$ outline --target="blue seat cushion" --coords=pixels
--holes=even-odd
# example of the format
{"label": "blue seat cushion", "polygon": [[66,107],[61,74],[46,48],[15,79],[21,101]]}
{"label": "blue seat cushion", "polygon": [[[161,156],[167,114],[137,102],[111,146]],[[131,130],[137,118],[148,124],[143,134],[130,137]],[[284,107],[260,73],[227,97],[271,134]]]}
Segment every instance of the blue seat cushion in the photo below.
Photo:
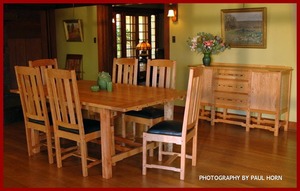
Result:
{"label": "blue seat cushion", "polygon": [[182,127],[183,123],[180,121],[169,120],[165,120],[165,121],[160,122],[151,127],[147,132],[147,133],[156,134],[168,135],[175,136],[181,136],[182,134]]}
{"label": "blue seat cushion", "polygon": [[[34,123],[40,124],[41,125],[45,125],[45,121],[41,120],[38,120],[29,118],[28,121]],[[48,116],[50,125],[53,125],[53,122],[51,113],[48,113]]]}
{"label": "blue seat cushion", "polygon": [[141,109],[143,110],[137,111],[129,111],[125,113],[127,115],[139,117],[150,119],[154,119],[156,118],[163,117],[164,115],[164,110],[159,108],[152,107],[149,107],[145,108]]}
{"label": "blue seat cushion", "polygon": [[[100,129],[100,121],[89,119],[83,119],[84,130],[85,134],[88,134],[93,132],[101,130]],[[65,127],[59,126],[58,129],[61,130],[77,134],[79,134],[79,130],[71,129]]]}

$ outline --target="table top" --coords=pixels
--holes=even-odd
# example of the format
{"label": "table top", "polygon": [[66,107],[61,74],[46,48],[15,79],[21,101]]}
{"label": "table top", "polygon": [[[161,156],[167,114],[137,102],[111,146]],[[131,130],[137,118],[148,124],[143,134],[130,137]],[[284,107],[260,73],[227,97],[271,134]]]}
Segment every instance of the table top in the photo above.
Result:
{"label": "table top", "polygon": [[[162,88],[142,86],[113,83],[113,91],[109,92],[105,90],[100,90],[97,92],[93,92],[90,87],[97,84],[97,81],[84,80],[77,81],[80,100],[83,106],[99,108],[107,109],[117,111],[124,112],[132,110],[141,110],[142,108],[158,104],[161,104],[179,99],[183,99],[186,95],[186,91],[181,91],[173,89]],[[10,90],[11,93],[19,93],[17,89],[12,89],[14,90]],[[45,86],[45,91],[47,91],[46,88]]]}
{"label": "table top", "polygon": [[178,99],[183,99],[186,95],[186,91],[182,91],[171,89],[152,87],[132,85],[113,83],[113,91],[109,92],[105,90],[100,90],[96,92],[91,91],[90,87],[98,83],[95,81],[83,80],[79,80],[77,84],[78,84],[79,95],[82,105],[93,107],[108,109],[116,111],[124,112],[132,110],[140,110],[145,107],[160,104]]}

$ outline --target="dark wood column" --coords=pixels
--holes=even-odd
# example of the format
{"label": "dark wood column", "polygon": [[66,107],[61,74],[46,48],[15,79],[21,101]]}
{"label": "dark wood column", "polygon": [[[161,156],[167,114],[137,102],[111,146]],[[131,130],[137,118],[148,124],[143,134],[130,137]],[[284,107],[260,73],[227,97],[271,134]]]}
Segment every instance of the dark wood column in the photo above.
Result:
{"label": "dark wood column", "polygon": [[169,4],[164,4],[164,58],[166,59],[170,59],[170,35],[169,22],[170,18],[166,16],[168,15],[167,14],[169,9]]}
{"label": "dark wood column", "polygon": [[112,50],[112,9],[111,5],[97,5],[97,20],[98,40],[98,70],[99,72],[103,71],[111,73],[112,71],[112,63],[113,59]]}

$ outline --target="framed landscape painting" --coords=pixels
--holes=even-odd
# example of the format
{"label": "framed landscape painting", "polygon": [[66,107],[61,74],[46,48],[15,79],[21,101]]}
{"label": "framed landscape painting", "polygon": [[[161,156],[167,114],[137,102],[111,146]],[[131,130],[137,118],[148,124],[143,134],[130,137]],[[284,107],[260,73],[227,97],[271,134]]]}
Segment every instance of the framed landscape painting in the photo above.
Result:
{"label": "framed landscape painting", "polygon": [[222,36],[226,43],[230,44],[230,47],[235,48],[266,48],[267,31],[266,20],[267,22],[266,14],[266,8],[252,8],[230,9],[221,9],[221,21],[222,29],[221,27]]}
{"label": "framed landscape painting", "polygon": [[82,25],[81,20],[77,19],[72,19],[74,20],[64,20],[64,25],[66,40],[69,42],[82,42],[83,40]]}

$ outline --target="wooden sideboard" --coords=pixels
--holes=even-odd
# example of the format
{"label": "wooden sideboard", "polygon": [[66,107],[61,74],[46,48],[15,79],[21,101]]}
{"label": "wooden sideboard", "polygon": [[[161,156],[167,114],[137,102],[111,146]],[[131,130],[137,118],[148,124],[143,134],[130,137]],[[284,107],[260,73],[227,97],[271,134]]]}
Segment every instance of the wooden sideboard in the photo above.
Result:
{"label": "wooden sideboard", "polygon": [[203,78],[203,88],[201,102],[201,108],[199,118],[210,121],[213,126],[217,122],[222,122],[244,126],[248,132],[252,128],[259,128],[269,130],[274,132],[274,136],[278,136],[279,127],[283,127],[286,132],[288,129],[289,111],[291,86],[291,76],[292,68],[284,66],[256,65],[235,64],[223,63],[212,63],[210,67],[205,67]]}

